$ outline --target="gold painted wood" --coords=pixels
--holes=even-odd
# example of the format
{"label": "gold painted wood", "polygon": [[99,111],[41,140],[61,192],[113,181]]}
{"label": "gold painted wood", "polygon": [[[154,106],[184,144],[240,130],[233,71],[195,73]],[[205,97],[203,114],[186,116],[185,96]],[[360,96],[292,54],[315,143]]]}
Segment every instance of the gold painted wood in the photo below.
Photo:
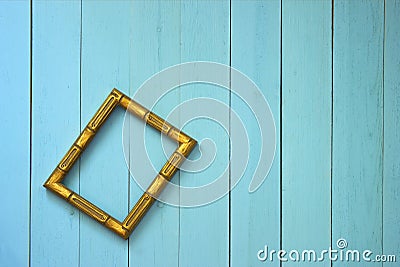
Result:
{"label": "gold painted wood", "polygon": [[[197,143],[194,139],[187,135],[144,107],[137,103],[121,92],[114,88],[96,113],[54,170],[43,186],[67,201],[71,204],[126,240],[155,201],[155,197],[159,195],[193,149]],[[97,132],[117,106],[121,106],[134,115],[165,135],[179,143],[178,147],[168,160],[150,185],[124,220],[125,221],[121,222],[114,218],[98,207],[75,192],[74,192],[61,183],[68,172],[75,163],[94,137]]]}

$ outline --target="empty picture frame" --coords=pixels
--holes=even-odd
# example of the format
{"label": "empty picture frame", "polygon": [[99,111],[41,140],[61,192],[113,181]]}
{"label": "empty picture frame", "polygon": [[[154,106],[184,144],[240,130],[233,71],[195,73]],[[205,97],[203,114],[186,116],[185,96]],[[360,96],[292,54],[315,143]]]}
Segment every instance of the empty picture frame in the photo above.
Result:
{"label": "empty picture frame", "polygon": [[[197,144],[195,140],[136,102],[121,92],[114,88],[73,144],[49,177],[43,186],[50,190],[109,229],[113,231],[123,238],[127,239],[154,202],[156,197],[161,193],[164,188],[171,179],[186,158]],[[62,183],[68,172],[95,136],[97,132],[118,105],[122,107],[168,137],[178,142],[179,146],[170,157],[152,182],[126,217],[123,222],[117,220],[98,207],[67,187]]]}

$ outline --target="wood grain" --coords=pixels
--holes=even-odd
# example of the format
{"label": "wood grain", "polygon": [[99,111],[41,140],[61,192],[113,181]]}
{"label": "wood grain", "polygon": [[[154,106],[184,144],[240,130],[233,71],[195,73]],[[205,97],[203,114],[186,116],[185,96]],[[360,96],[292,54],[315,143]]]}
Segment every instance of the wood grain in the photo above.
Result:
{"label": "wood grain", "polygon": [[[331,28],[332,14],[331,1],[284,1],[282,8],[282,142],[282,248],[288,251],[295,249],[301,250],[308,249],[320,251],[329,247],[331,239],[330,226],[331,204],[331,138],[332,52]],[[330,266],[330,261],[326,259],[318,266]],[[298,265],[298,263],[290,261],[281,265],[285,266]]]}
{"label": "wood grain", "polygon": [[[123,89],[129,86],[129,56],[130,2],[88,1],[82,1],[81,78],[81,127],[87,124],[113,88]],[[128,201],[129,180],[121,143],[121,132],[124,110],[118,107],[114,110],[105,122],[104,117],[116,103],[111,97],[104,104],[105,110],[104,114],[99,113],[89,124],[95,131],[104,121],[104,123],[80,159],[80,181],[79,194],[121,222],[129,212]],[[128,248],[125,241],[87,216],[82,215],[80,221],[80,257],[79,261],[82,266],[128,266]]]}
{"label": "wood grain", "polygon": [[[130,68],[129,93],[133,96],[144,82],[149,78],[166,67],[180,63],[180,1],[132,1],[130,12],[132,18],[130,44]],[[129,243],[129,266],[178,266],[179,226],[179,209],[156,201],[131,236]],[[144,142],[150,159],[154,166],[156,173],[160,170],[171,154],[165,156],[160,140],[161,134],[148,125],[146,129]],[[152,108],[154,112],[165,119],[172,108],[179,104],[179,92],[175,91],[163,98]],[[130,184],[130,208],[133,206],[154,177],[152,176],[142,190],[131,177]],[[141,168],[140,159],[146,155],[141,155],[136,151],[130,150],[129,168]],[[128,120],[130,131],[130,141],[135,140],[135,134],[142,123],[135,120]],[[151,91],[144,93],[144,102],[156,103],[156,100]],[[179,182],[179,175],[178,172],[172,180],[175,184]],[[177,147],[177,143],[171,142],[173,149]]]}
{"label": "wood grain", "polygon": [[[348,247],[360,250],[370,249],[375,254],[382,253],[382,195],[383,135],[383,67],[384,5],[383,1],[335,1],[334,10],[334,83],[333,146],[332,150],[333,156],[332,176],[333,181],[332,218],[332,246],[336,248],[336,240],[343,238],[347,240]],[[359,265],[355,262],[335,262],[333,266],[348,266]],[[382,263],[367,263],[372,266],[382,266]]]}
{"label": "wood grain", "polygon": [[[32,96],[32,142],[31,231],[30,243],[31,251],[31,266],[74,266],[79,260],[80,241],[79,236],[79,213],[76,209],[41,186],[49,175],[80,132],[80,95],[79,91],[80,77],[80,2],[50,2],[34,1],[33,6],[33,35]],[[66,184],[73,190],[77,190],[79,182],[79,165],[75,165],[70,171]]]}
{"label": "wood grain", "polygon": [[396,255],[397,262],[389,263],[385,263],[384,266],[396,266],[400,260],[398,254],[400,250],[400,242],[397,237],[400,236],[400,220],[398,211],[400,204],[399,191],[400,193],[400,163],[399,159],[400,143],[400,54],[396,51],[400,51],[400,26],[399,22],[400,14],[400,1],[394,1],[393,0],[385,2],[385,18],[384,63],[384,97],[384,122],[383,173],[383,233],[382,240],[383,245],[382,249],[384,254],[391,255]]}
{"label": "wood grain", "polygon": [[[260,138],[266,140],[271,133],[264,133],[260,136],[258,125],[249,109],[239,98],[232,95],[231,108],[243,118],[249,135],[251,151],[247,169],[241,181],[231,193],[231,225],[230,237],[231,241],[230,260],[232,266],[256,266],[260,265],[279,266],[279,261],[269,262],[260,262],[257,258],[257,252],[267,245],[271,249],[280,249],[280,137],[280,52],[281,22],[280,13],[281,3],[277,1],[254,1],[250,2],[238,1],[233,1],[231,10],[231,31],[232,45],[231,52],[232,66],[249,76],[261,90],[268,101],[274,116],[277,136],[275,159],[267,178],[258,190],[253,193],[247,192],[250,182],[256,168],[260,151]],[[235,133],[237,125],[231,122],[231,134]],[[252,97],[251,102],[256,104],[263,100]],[[232,165],[239,163],[232,161]]]}
{"label": "wood grain", "polygon": [[[229,261],[229,210],[228,195],[211,204],[195,208],[180,208],[179,265],[184,266],[227,266]],[[230,26],[230,10],[228,1],[182,1],[181,8],[181,61],[186,62],[200,60],[215,61],[220,63],[229,64]],[[229,154],[228,137],[226,133],[214,124],[207,120],[198,120],[187,125],[184,129],[191,136],[199,141],[206,137],[212,138],[217,143],[217,156],[211,167],[201,173],[197,173],[181,172],[180,182],[182,186],[192,187],[206,184],[215,180],[229,164],[228,158]],[[199,84],[181,87],[180,98],[181,102],[201,96],[217,99],[229,105],[229,92],[212,85]],[[222,119],[228,122],[229,116],[228,110],[225,114],[221,115]],[[228,73],[220,79],[229,79]],[[191,154],[196,159],[196,151]],[[228,180],[225,184],[228,188]]]}
{"label": "wood grain", "polygon": [[[4,152],[0,154],[0,187],[3,188],[0,199],[3,221],[0,226],[0,265],[11,266],[23,266],[29,263],[30,197],[30,96],[29,88],[30,78],[30,6],[28,2],[13,3],[0,1],[0,30],[2,38],[0,45],[0,90],[5,96],[0,107],[0,119],[2,130],[2,148]],[[11,232],[10,229],[19,229]]]}
{"label": "wood grain", "polygon": [[[335,249],[337,239],[346,238],[349,249],[370,250],[375,254],[400,254],[398,211],[400,183],[399,152],[400,90],[399,30],[400,4],[399,0],[271,1],[85,1],[32,1],[32,17],[28,1],[0,1],[0,90],[14,94],[0,106],[3,147],[0,185],[3,189],[0,199],[4,218],[0,224],[0,266],[172,266],[279,266],[281,262],[259,262],[256,253],[266,245],[271,249]],[[43,188],[43,183],[114,86],[132,97],[145,80],[168,66],[192,60],[214,61],[234,66],[246,74],[260,86],[270,103],[278,130],[282,128],[282,138],[270,174],[258,191],[248,195],[249,174],[255,167],[257,160],[253,154],[244,178],[228,196],[201,208],[178,208],[156,202],[127,242],[123,240]],[[133,159],[136,151],[129,151],[127,163],[120,144],[124,111],[118,108],[65,180],[67,186],[122,221],[143,192],[129,175],[127,167],[140,167]],[[218,149],[218,157],[212,166],[200,174],[178,173],[172,181],[189,187],[212,181],[228,164],[229,142],[223,129],[206,120],[197,120],[186,124],[184,131],[200,141],[211,132]],[[251,117],[240,103],[226,91],[216,91],[213,85],[182,86],[161,99],[153,110],[163,118],[181,102],[198,96],[211,97],[228,104],[251,122]],[[147,126],[146,147],[157,172],[170,155],[164,157],[158,132]],[[320,266],[365,266],[364,262],[324,261]],[[396,266],[397,263],[375,263],[368,266]],[[281,264],[308,266],[304,261]],[[106,222],[112,227],[119,227],[113,219]],[[29,71],[32,71],[32,87],[29,88]],[[29,69],[29,50],[32,56],[32,68]],[[150,90],[145,100],[154,99]],[[259,138],[250,129],[253,140]],[[32,18],[32,40],[29,35]],[[182,124],[179,118],[171,124]],[[197,150],[190,157],[200,156]],[[161,128],[156,118],[154,125]]]}

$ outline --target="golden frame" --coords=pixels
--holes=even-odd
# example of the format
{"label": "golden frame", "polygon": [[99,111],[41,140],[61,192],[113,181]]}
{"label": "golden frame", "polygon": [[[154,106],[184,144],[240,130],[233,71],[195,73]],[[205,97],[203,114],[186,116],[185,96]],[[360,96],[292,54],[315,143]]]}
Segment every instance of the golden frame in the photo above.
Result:
{"label": "golden frame", "polygon": [[[43,186],[50,190],[109,229],[113,231],[123,238],[127,239],[154,202],[156,197],[160,194],[166,185],[171,179],[185,159],[191,152],[198,142],[170,124],[121,92],[114,88],[73,144],[49,177]],[[153,181],[126,217],[122,223],[111,216],[104,211],[64,185],[62,183],[68,172],[94,137],[97,132],[112,112],[118,105],[122,107],[168,137],[178,142],[179,146],[170,157]]]}

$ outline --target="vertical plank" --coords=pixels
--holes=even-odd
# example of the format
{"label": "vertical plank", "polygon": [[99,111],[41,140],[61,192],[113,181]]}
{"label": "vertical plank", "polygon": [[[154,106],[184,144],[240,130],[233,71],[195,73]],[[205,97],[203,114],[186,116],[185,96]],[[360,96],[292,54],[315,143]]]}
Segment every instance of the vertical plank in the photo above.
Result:
{"label": "vertical plank", "polygon": [[[301,250],[312,249],[319,251],[328,248],[330,244],[331,188],[331,179],[330,175],[331,163],[331,73],[332,69],[331,36],[331,1],[283,1],[282,13],[282,137],[282,249],[289,251],[293,249]],[[293,265],[308,266],[308,262],[300,263],[290,260],[282,266]],[[318,266],[330,266],[329,258]]]}
{"label": "vertical plank", "polygon": [[[79,125],[79,114],[80,110],[79,101],[79,76],[80,63],[79,59],[80,43],[80,3],[68,1],[61,2],[33,1],[33,40],[32,99],[32,144],[31,211],[31,266],[76,266],[79,262],[79,213],[63,200],[43,188],[43,184],[80,132]],[[70,187],[77,190],[78,180],[78,168],[74,168],[68,177]]]}
{"label": "vertical plank", "polygon": [[[205,206],[194,208],[180,208],[180,215],[179,264],[183,266],[227,266],[229,261],[229,208],[228,195],[217,201]],[[230,6],[229,1],[183,1],[181,6],[181,58],[182,62],[201,60],[220,62],[229,65],[230,48]],[[194,124],[189,124],[183,129],[199,141],[203,138],[208,137],[214,140],[217,146],[217,154],[212,166],[201,173],[194,173],[181,172],[180,182],[182,186],[189,186],[204,185],[216,179],[229,164],[229,142],[227,134],[208,120],[196,120]],[[201,96],[217,99],[229,105],[229,92],[214,86],[201,84],[185,87],[185,90],[181,89],[181,101],[189,100]],[[229,119],[229,110],[222,116],[227,123]],[[225,78],[229,80],[229,72]]]}
{"label": "vertical plank", "polygon": [[[130,92],[132,96],[137,91],[141,84],[153,75],[167,67],[180,63],[180,1],[133,1],[131,11],[132,20],[131,53]],[[132,234],[129,243],[129,266],[178,266],[179,218],[179,209],[157,201],[152,207]],[[147,126],[145,145],[152,163],[158,171],[166,161],[167,157],[161,157],[162,153],[159,133]],[[165,118],[179,101],[179,91],[170,92],[167,97],[161,98],[159,102],[154,108],[154,112]],[[133,207],[143,192],[131,178],[130,187],[130,207]],[[137,155],[135,151],[130,151],[131,156],[130,163],[130,168],[136,168],[141,166],[135,161],[135,157],[146,155]],[[142,94],[145,98],[136,100],[153,103],[157,100],[150,92]],[[136,124],[144,123],[132,121],[132,136],[134,137]],[[172,181],[176,183],[180,176],[176,174]],[[130,142],[143,142],[132,137]],[[154,177],[145,177],[151,179]]]}
{"label": "vertical plank", "polygon": [[[29,223],[30,159],[30,135],[30,94],[29,90],[30,76],[30,4],[26,1],[22,2],[2,1],[0,5],[0,30],[2,37],[0,44],[0,90],[5,95],[14,95],[0,105],[0,120],[3,130],[1,135],[3,152],[0,156],[0,171],[2,175],[0,186],[3,190],[0,196],[1,209],[3,218],[8,218],[0,223],[0,266],[23,266],[29,263]],[[10,229],[18,229],[18,231],[10,231]]]}
{"label": "vertical plank", "polygon": [[[391,255],[395,254],[399,263],[400,242],[398,237],[400,236],[400,221],[398,209],[400,202],[399,194],[400,190],[400,164],[398,155],[400,150],[400,79],[399,75],[400,71],[400,57],[398,51],[400,51],[400,25],[398,21],[400,14],[400,1],[386,1],[385,8],[385,31],[384,64],[384,133],[383,192],[383,253]],[[385,263],[384,266],[396,266],[397,263]]]}
{"label": "vertical plank", "polygon": [[[110,92],[112,88],[116,87],[123,91],[129,88],[130,16],[130,1],[82,1],[82,49],[81,60],[82,64],[81,105],[81,125],[84,127]],[[124,111],[118,107],[112,114],[97,134],[81,158],[80,178],[80,194],[119,220],[122,221],[128,213],[128,172],[123,153],[121,142],[122,125]],[[87,216],[82,213],[80,223],[80,266],[128,266],[128,243]]]}
{"label": "vertical plank", "polygon": [[[367,249],[377,254],[382,252],[382,179],[383,111],[382,102],[383,92],[382,88],[383,80],[383,45],[384,5],[383,1],[334,1],[334,88],[333,145],[333,194],[332,229],[332,246],[337,249],[336,242],[340,237],[346,239],[349,248],[361,250]],[[358,263],[346,262],[334,262],[333,266],[352,266]],[[369,263],[370,266],[381,266],[381,263]]]}
{"label": "vertical plank", "polygon": [[[245,116],[246,110],[241,101],[232,96],[232,109],[245,118],[247,125],[246,129],[249,135],[249,140],[253,140],[251,144],[251,150],[248,168],[241,181],[231,193],[231,246],[230,253],[232,266],[257,266],[266,264],[258,260],[256,253],[267,245],[271,249],[280,249],[280,144],[279,139],[280,117],[280,50],[281,20],[280,13],[281,5],[279,1],[232,1],[231,14],[231,49],[232,66],[247,75],[254,81],[263,92],[271,107],[275,120],[277,137],[275,160],[268,176],[263,185],[255,192],[251,194],[247,190],[258,161],[256,154],[260,153],[259,144],[260,134],[259,136],[257,123],[249,124],[252,119],[251,113]],[[271,266],[279,266],[279,260],[267,264]],[[232,123],[231,127],[233,132],[237,126]],[[257,103],[258,99],[251,99],[252,103]],[[231,165],[239,164],[232,160]]]}

